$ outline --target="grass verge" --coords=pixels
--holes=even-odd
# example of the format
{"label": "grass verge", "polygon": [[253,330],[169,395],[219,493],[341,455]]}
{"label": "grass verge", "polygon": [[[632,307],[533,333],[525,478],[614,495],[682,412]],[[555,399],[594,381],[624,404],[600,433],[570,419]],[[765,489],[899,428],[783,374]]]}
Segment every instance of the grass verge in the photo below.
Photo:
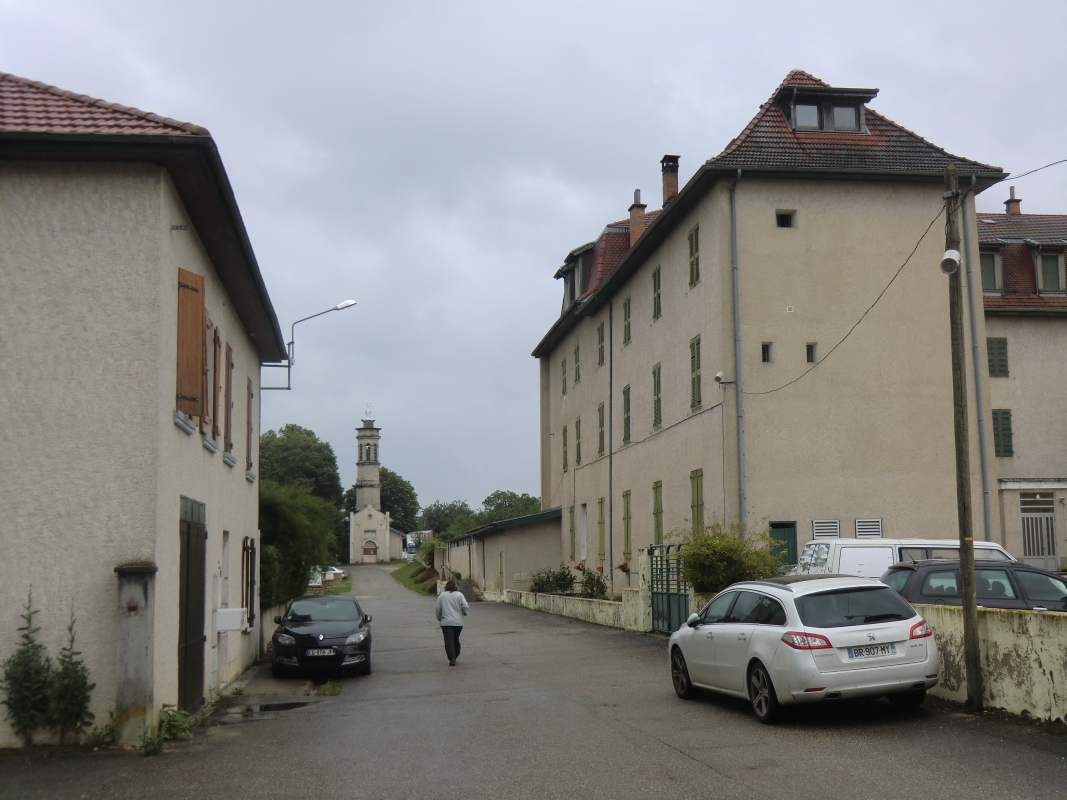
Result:
{"label": "grass verge", "polygon": [[417,561],[408,563],[396,570],[392,570],[390,574],[400,583],[407,588],[421,594],[426,593],[421,586],[413,581],[414,574],[425,569],[424,565]]}
{"label": "grass verge", "polygon": [[346,594],[350,592],[352,585],[352,577],[349,573],[343,580],[335,581],[329,588],[328,593],[333,595],[340,594]]}

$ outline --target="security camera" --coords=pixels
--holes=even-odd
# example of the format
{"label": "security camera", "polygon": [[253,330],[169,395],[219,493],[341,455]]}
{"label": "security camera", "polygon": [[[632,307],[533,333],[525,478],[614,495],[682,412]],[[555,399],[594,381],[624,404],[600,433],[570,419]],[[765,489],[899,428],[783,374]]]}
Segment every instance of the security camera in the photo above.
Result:
{"label": "security camera", "polygon": [[961,256],[960,252],[954,249],[950,249],[945,251],[943,258],[940,263],[940,268],[943,273],[947,275],[953,275],[958,269],[960,264]]}
{"label": "security camera", "polygon": [[720,371],[714,374],[714,379],[716,382],[721,384],[724,379],[724,373]]}

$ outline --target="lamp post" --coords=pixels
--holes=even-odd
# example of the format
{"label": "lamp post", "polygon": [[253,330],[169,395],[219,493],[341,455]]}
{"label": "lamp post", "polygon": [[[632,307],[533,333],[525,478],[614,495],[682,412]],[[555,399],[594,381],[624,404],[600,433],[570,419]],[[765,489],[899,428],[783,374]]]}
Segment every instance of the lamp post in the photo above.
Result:
{"label": "lamp post", "polygon": [[287,372],[287,385],[283,387],[261,386],[261,390],[291,390],[291,369],[295,362],[295,326],[303,322],[334,311],[339,311],[356,305],[356,301],[350,299],[342,302],[333,307],[297,320],[292,323],[290,339],[287,345],[287,358],[285,364],[264,364],[265,367],[278,368],[285,368]]}

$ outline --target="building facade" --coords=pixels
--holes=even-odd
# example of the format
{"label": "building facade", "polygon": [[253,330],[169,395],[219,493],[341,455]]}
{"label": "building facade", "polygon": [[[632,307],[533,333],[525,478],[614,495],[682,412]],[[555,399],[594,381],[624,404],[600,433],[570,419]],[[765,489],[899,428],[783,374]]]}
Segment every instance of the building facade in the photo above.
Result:
{"label": "building facade", "polygon": [[356,510],[350,513],[350,559],[353,564],[387,562],[403,558],[405,538],[402,532],[392,527],[390,513],[381,509],[381,492],[379,450],[381,428],[376,428],[368,407],[366,418],[362,420],[362,426],[357,429],[357,457]]}
{"label": "building facade", "polygon": [[[251,664],[258,654],[258,463],[260,364],[285,358],[283,339],[214,141],[204,129],[0,73],[0,240],[0,335],[6,343],[0,406],[7,421],[0,440],[9,467],[0,483],[0,542],[5,556],[0,561],[0,660],[13,651],[20,610],[32,588],[42,639],[54,656],[62,645],[72,605],[77,619],[77,642],[96,685],[90,707],[100,722],[114,709],[120,739],[137,742],[165,703],[193,712]],[[0,746],[16,744],[9,728],[1,727]]]}
{"label": "building facade", "polygon": [[[560,549],[563,560],[603,571],[615,591],[630,583],[629,564],[640,547],[680,538],[717,520],[769,529],[784,559],[793,561],[806,540],[826,536],[957,537],[947,279],[936,269],[943,253],[944,168],[954,162],[964,181],[972,260],[978,262],[972,196],[1005,176],[999,169],[949,154],[869,108],[878,90],[832,87],[806,73],[793,71],[740,134],[678,190],[678,155],[663,157],[663,209],[649,213],[637,194],[628,218],[608,225],[597,239],[570,252],[556,276],[564,281],[563,311],[532,354],[540,360],[542,504],[563,507]],[[977,425],[971,424],[976,531],[983,520]],[[975,406],[975,378],[968,369],[971,416]],[[988,429],[987,454],[992,460],[992,429]],[[984,341],[984,318],[978,318],[978,336]],[[1003,539],[998,519],[990,536]],[[980,395],[989,409],[987,384]]]}

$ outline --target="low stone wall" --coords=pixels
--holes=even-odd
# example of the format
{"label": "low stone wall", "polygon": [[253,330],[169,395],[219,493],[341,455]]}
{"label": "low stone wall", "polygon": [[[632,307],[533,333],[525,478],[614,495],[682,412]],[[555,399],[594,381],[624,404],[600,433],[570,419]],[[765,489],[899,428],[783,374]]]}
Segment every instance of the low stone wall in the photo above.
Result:
{"label": "low stone wall", "polygon": [[512,590],[505,591],[506,602],[530,609],[572,618],[601,625],[622,628],[622,602]]}
{"label": "low stone wall", "polygon": [[651,617],[651,605],[643,603],[642,590],[638,587],[622,589],[621,612],[621,627],[628,630],[647,632],[652,630]]}
{"label": "low stone wall", "polygon": [[[1038,719],[1067,721],[1067,614],[998,609],[979,609],[978,618],[985,705],[1019,714],[1028,714]],[[963,652],[962,608],[948,605],[914,605],[933,627],[941,659],[940,681],[931,694],[960,702],[967,700]]]}
{"label": "low stone wall", "polygon": [[489,590],[485,590],[483,593],[483,600],[487,602],[505,602],[506,600],[503,592]]}

